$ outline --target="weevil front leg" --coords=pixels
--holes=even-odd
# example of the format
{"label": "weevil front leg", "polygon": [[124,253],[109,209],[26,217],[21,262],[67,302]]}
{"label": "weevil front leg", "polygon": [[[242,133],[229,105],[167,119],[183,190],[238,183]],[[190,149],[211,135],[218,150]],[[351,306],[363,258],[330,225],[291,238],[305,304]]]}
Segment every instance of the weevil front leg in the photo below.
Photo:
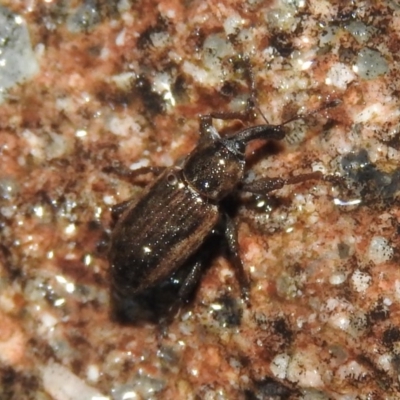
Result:
{"label": "weevil front leg", "polygon": [[[215,129],[212,123],[212,119],[217,119],[226,121],[233,120],[238,120],[243,122],[254,121],[257,115],[256,112],[257,107],[256,106],[255,95],[253,92],[247,101],[246,108],[242,111],[233,111],[211,112],[211,113],[202,115],[199,117],[200,121],[200,132],[202,136],[208,137],[213,136]],[[252,92],[253,90],[253,84],[252,86]],[[263,116],[264,120],[266,118]]]}
{"label": "weevil front leg", "polygon": [[137,202],[137,199],[129,199],[127,200],[122,202],[115,205],[111,207],[111,216],[113,221],[117,221],[124,212],[134,204]]}
{"label": "weevil front leg", "polygon": [[243,191],[255,194],[265,194],[270,192],[276,190],[280,189],[287,185],[296,184],[304,182],[311,180],[321,180],[330,182],[338,184],[342,183],[342,178],[330,175],[324,175],[319,171],[310,173],[293,176],[285,179],[281,178],[267,178],[261,179],[251,182],[242,184],[241,191]]}
{"label": "weevil front leg", "polygon": [[[118,163],[115,165],[111,165],[106,167],[101,171],[108,173],[112,173],[121,177],[127,179],[132,183],[138,184],[142,182],[137,180],[137,178],[148,174],[152,174],[156,176],[160,175],[167,167],[159,166],[148,166],[142,167],[132,170]],[[143,182],[146,183],[148,183],[148,179]]]}
{"label": "weevil front leg", "polygon": [[280,140],[284,139],[287,133],[287,125],[291,122],[301,119],[304,119],[323,110],[337,106],[340,102],[338,100],[334,100],[322,104],[320,107],[302,114],[298,114],[282,123],[277,125],[272,125],[268,123],[248,127],[244,128],[238,132],[225,138],[228,141],[235,143],[235,144],[245,146],[250,142],[257,139],[266,140]]}
{"label": "weevil front leg", "polygon": [[[127,168],[120,164],[116,164],[118,165],[113,165],[103,168],[103,172],[116,174],[117,175],[128,180],[131,184],[147,184],[152,180],[146,179],[141,181],[136,178],[138,178],[152,173],[155,177],[159,175],[168,167],[152,166],[141,167],[134,170]],[[129,208],[136,203],[137,199],[129,199],[115,205],[111,208],[111,214],[114,221],[118,220],[121,215]]]}
{"label": "weevil front leg", "polygon": [[200,132],[202,136],[209,137],[215,129],[212,123],[212,119],[217,119],[226,121],[233,120],[239,120],[243,122],[252,121],[256,118],[256,112],[255,101],[253,97],[250,97],[247,101],[246,108],[242,111],[232,111],[212,112],[208,114],[200,115]]}

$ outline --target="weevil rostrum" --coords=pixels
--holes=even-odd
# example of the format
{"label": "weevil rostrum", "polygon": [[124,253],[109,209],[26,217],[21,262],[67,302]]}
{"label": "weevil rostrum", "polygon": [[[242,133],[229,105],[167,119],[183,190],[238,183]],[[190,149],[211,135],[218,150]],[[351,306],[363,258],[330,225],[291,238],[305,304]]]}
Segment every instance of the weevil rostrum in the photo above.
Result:
{"label": "weevil rostrum", "polygon": [[[305,117],[300,115],[280,125],[263,124],[246,127],[233,134],[222,137],[212,123],[212,119],[243,119],[243,113],[214,113],[200,117],[200,138],[197,145],[181,164],[166,169],[147,186],[139,200],[132,199],[116,206],[119,218],[112,233],[109,257],[111,272],[114,307],[117,313],[122,310],[122,318],[131,321],[144,321],[161,322],[170,321],[182,305],[188,302],[196,287],[206,266],[219,243],[217,236],[225,236],[231,262],[234,267],[244,301],[248,301],[250,284],[239,255],[237,234],[235,224],[224,210],[222,202],[227,196],[237,191],[259,194],[264,194],[287,185],[324,177],[318,172],[286,178],[264,178],[248,183],[244,181],[246,164],[245,151],[248,143],[258,139],[279,141],[285,138],[288,122]],[[337,105],[334,100],[314,112]]]}

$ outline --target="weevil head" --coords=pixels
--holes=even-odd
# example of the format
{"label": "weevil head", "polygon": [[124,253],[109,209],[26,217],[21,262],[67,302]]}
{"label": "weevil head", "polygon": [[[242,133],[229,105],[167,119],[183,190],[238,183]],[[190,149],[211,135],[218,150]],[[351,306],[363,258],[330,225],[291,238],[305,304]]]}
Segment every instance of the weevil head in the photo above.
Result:
{"label": "weevil head", "polygon": [[183,169],[184,176],[187,182],[199,193],[209,199],[218,202],[235,190],[239,182],[243,179],[245,162],[244,153],[245,149],[245,145],[239,141],[225,140],[215,140],[203,144],[196,147],[186,160]]}

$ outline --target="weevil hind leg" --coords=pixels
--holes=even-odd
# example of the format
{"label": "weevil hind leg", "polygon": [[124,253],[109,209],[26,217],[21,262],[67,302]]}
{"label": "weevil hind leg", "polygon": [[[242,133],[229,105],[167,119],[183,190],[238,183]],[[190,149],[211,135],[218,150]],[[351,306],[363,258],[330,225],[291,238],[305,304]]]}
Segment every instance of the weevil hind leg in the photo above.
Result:
{"label": "weevil hind leg", "polygon": [[212,241],[206,241],[200,249],[186,264],[182,269],[169,279],[169,285],[178,290],[176,290],[174,299],[160,317],[159,319],[160,338],[167,336],[169,326],[182,308],[192,300],[201,278],[202,274],[209,264],[210,260],[214,254],[215,248],[211,242]]}
{"label": "weevil hind leg", "polygon": [[136,294],[132,295],[128,293],[121,294],[115,290],[112,291],[112,314],[118,321],[134,325],[140,325],[147,322],[158,324],[161,336],[166,336],[169,326],[176,316],[181,308],[191,300],[202,273],[210,258],[203,259],[200,253],[196,259],[190,260],[191,262],[179,269],[169,278]]}
{"label": "weevil hind leg", "polygon": [[241,297],[247,304],[249,300],[250,290],[250,283],[248,278],[244,270],[243,264],[241,258],[239,254],[239,250],[237,230],[236,226],[233,221],[229,216],[225,214],[225,237],[228,245],[229,251],[230,259],[233,264],[240,287],[241,291]]}
{"label": "weevil hind leg", "polygon": [[[200,280],[200,278],[205,267],[205,262],[200,258],[191,265],[189,272],[183,280],[177,293],[174,301],[173,301],[163,317],[159,320],[163,331],[171,324],[175,317],[182,308],[184,306],[189,302]],[[175,277],[171,278],[179,281],[179,279]]]}

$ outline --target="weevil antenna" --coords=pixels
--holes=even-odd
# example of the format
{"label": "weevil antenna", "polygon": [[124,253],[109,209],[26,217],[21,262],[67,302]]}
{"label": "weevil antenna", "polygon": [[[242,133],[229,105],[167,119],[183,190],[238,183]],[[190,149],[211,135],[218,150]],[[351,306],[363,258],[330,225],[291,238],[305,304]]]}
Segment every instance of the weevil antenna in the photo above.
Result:
{"label": "weevil antenna", "polygon": [[341,100],[337,99],[334,100],[325,102],[319,107],[313,110],[309,111],[305,113],[298,114],[293,117],[292,117],[281,124],[282,126],[299,119],[305,119],[310,116],[319,113],[324,110],[338,106],[341,102]]}
{"label": "weevil antenna", "polygon": [[329,102],[325,102],[322,106],[303,114],[299,114],[287,120],[283,123],[278,125],[257,125],[245,128],[230,137],[227,138],[228,141],[234,141],[244,143],[257,139],[270,140],[268,139],[278,140],[282,140],[285,136],[285,131],[284,126],[289,123],[295,120],[307,118],[310,115],[317,113],[325,109],[334,107],[341,103],[339,100],[334,100]]}
{"label": "weevil antenna", "polygon": [[261,116],[267,125],[269,125],[269,121],[268,120],[263,113],[261,109],[257,103],[254,103],[254,107]]}

